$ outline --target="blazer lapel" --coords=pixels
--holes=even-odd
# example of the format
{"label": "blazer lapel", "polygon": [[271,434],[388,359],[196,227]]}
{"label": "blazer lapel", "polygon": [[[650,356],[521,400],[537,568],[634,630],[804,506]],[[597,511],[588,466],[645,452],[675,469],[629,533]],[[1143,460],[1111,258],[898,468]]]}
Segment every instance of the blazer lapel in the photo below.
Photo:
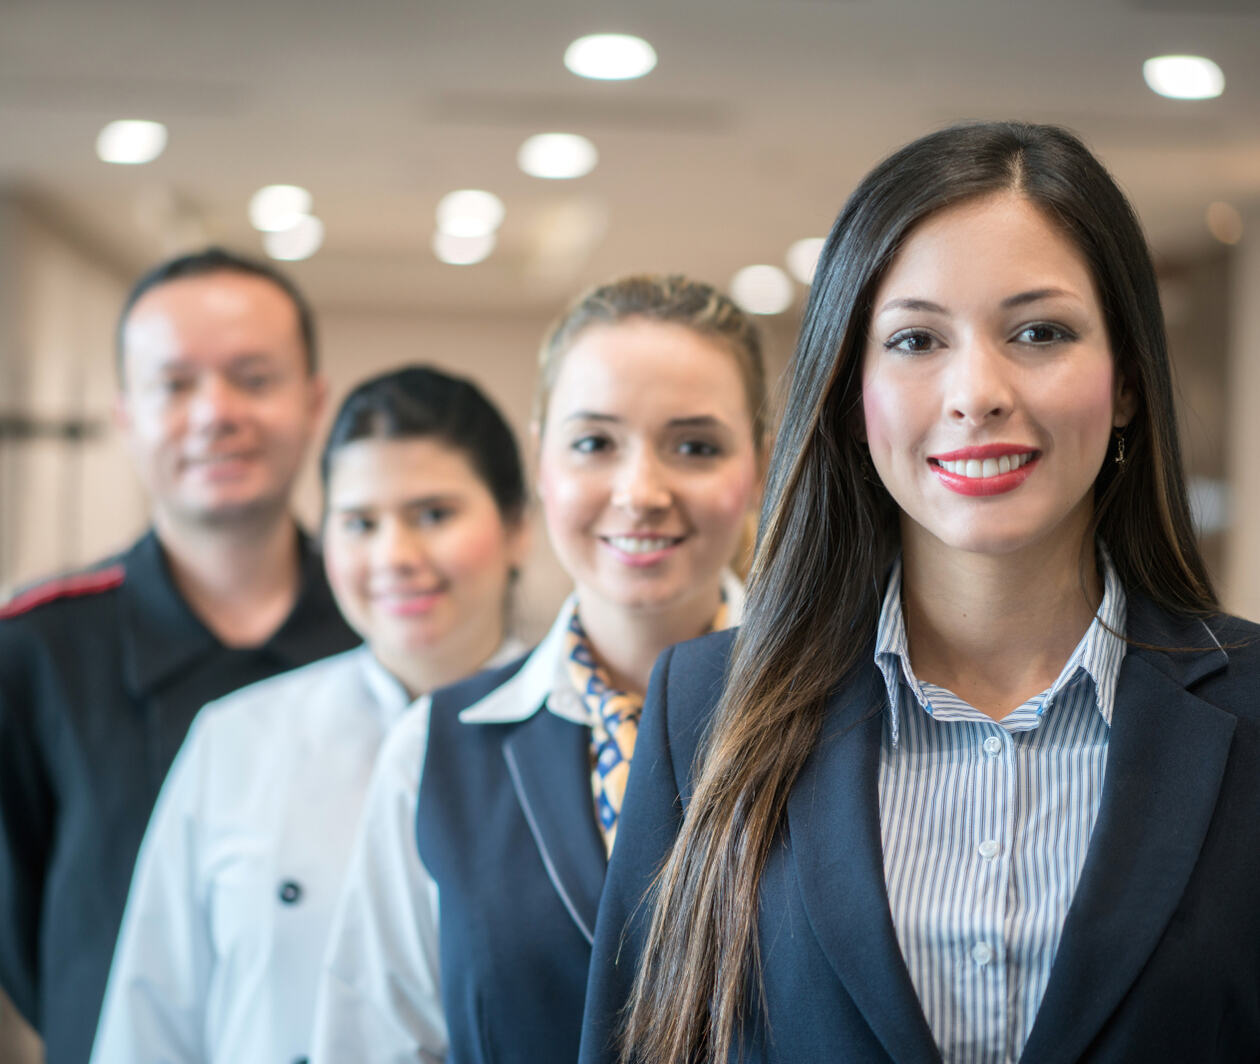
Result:
{"label": "blazer lapel", "polygon": [[590,777],[590,730],[556,715],[544,707],[512,730],[502,747],[513,787],[549,877],[567,911],[587,941],[592,943],[595,920],[606,868],[605,848],[596,823]]}
{"label": "blazer lapel", "polygon": [[900,1063],[939,1062],[940,1056],[917,999],[896,938],[885,884],[878,798],[878,768],[886,695],[879,671],[872,664],[829,705],[819,746],[804,768],[788,800],[788,819],[792,850],[804,906],[826,957],[890,1057]]}
{"label": "blazer lapel", "polygon": [[[1221,667],[1227,659],[1218,646],[1177,656],[1131,648],[1123,664],[1117,688],[1103,794],[1084,867],[1067,917],[1047,988],[1020,1061],[1030,1064],[1065,1064],[1079,1059],[1133,984],[1164,931],[1192,873],[1213,814],[1233,736],[1235,718],[1187,692],[1186,684]],[[1204,629],[1142,633],[1130,624],[1134,639],[1158,645],[1183,647],[1204,641]],[[1129,615],[1140,622],[1154,608],[1139,600]]]}

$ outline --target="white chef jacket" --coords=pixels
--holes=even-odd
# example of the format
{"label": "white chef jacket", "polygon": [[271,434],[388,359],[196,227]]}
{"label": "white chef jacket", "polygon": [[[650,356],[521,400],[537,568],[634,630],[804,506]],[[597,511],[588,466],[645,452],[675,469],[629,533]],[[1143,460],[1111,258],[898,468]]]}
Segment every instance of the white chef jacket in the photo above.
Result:
{"label": "white chef jacket", "polygon": [[[441,999],[438,887],[421,862],[415,835],[415,823],[428,728],[407,717],[387,736],[372,776],[337,911],[331,924],[316,1007],[310,1064],[346,1064],[347,1060],[386,1064],[413,1064],[418,1060],[440,1064],[447,1058],[448,1039]],[[459,714],[463,723],[501,724],[522,721],[545,709],[577,724],[589,725],[589,715],[569,676],[566,635],[577,600],[568,598],[548,633],[514,677]],[[739,624],[744,602],[743,588],[734,574],[724,573],[723,586],[729,625]]]}
{"label": "white chef jacket", "polygon": [[[205,707],[197,716],[163,786],[139,852],[92,1055],[92,1064],[291,1064],[306,1057],[321,958],[371,770],[385,733],[401,718],[427,728],[428,696],[411,703],[403,686],[363,646],[247,687]],[[490,662],[497,665],[521,654],[525,647],[509,639]]]}

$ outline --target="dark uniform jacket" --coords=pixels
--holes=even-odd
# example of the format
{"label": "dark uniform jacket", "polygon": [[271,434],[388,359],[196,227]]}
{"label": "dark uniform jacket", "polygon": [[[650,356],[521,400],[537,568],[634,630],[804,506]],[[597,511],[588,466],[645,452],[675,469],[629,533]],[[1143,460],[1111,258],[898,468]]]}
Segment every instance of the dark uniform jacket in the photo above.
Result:
{"label": "dark uniform jacket", "polygon": [[480,675],[434,695],[416,826],[420,856],[440,892],[441,989],[449,1034],[448,1064],[571,1062],[576,1059],[594,922],[606,864],[604,845],[595,819],[590,777],[590,729],[541,708],[517,722],[466,724],[458,714],[519,673],[521,661]]}
{"label": "dark uniform jacket", "polygon": [[[1132,1062],[1241,1064],[1260,1058],[1260,627],[1225,616],[1204,622],[1169,615],[1140,594],[1129,595],[1129,645],[1119,674],[1101,806],[1042,1002],[1020,1059],[1021,1064],[1128,1064]],[[747,1026],[738,1042],[745,1062],[861,1061],[865,1064],[941,1064],[897,943],[884,878],[878,799],[878,768],[887,689],[871,657],[829,700],[820,740],[791,788],[784,827],[763,868],[758,916],[764,997],[750,987]],[[733,636],[723,633],[672,648],[659,659],[650,684],[615,848],[599,910],[580,1059],[583,1064],[614,1061],[613,1034],[643,947],[651,908],[639,904],[675,837],[691,793],[696,751],[722,689]]]}
{"label": "dark uniform jacket", "polygon": [[83,1064],[88,1058],[134,862],[158,790],[195,713],[202,705],[247,684],[353,646],[357,641],[336,611],[317,552],[303,536],[301,590],[291,615],[265,644],[252,648],[226,648],[194,615],[174,587],[157,537],[150,532],[123,555],[85,572],[35,587],[0,610],[0,984],[45,1039],[48,1064]]}

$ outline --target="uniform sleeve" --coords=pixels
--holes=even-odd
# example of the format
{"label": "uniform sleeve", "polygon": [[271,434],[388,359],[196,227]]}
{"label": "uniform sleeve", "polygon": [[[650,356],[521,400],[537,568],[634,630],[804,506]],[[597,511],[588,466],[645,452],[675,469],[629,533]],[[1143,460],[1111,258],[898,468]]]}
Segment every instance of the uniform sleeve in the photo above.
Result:
{"label": "uniform sleeve", "polygon": [[446,1060],[447,1035],[440,990],[437,887],[420,860],[414,830],[429,713],[412,711],[393,729],[379,755],[363,808],[357,836],[328,943],[316,1006],[312,1064],[343,1064],[347,1061],[370,1061],[374,1064]]}
{"label": "uniform sleeve", "polygon": [[91,1060],[92,1064],[135,1064],[146,1061],[180,1064],[205,1061],[205,1011],[214,966],[209,924],[207,890],[199,863],[204,787],[210,776],[211,730],[200,725],[203,715],[188,736],[165,781],[140,848],[112,964]]}
{"label": "uniform sleeve", "polygon": [[579,1064],[611,1064],[617,1060],[615,1045],[618,1017],[629,998],[651,915],[650,906],[641,904],[681,825],[681,802],[668,740],[666,700],[669,667],[675,650],[670,649],[658,660],[648,688],[617,833],[598,912],[588,984]]}
{"label": "uniform sleeve", "polygon": [[54,792],[37,728],[38,697],[30,671],[30,651],[18,643],[15,628],[0,623],[0,984],[31,1026],[39,1027],[39,930],[42,920],[42,901],[52,839],[55,808]]}

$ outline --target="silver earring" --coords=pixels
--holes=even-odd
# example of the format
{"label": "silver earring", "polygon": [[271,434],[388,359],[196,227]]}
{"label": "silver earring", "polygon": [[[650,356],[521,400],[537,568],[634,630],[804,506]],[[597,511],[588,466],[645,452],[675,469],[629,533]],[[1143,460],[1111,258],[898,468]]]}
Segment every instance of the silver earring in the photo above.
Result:
{"label": "silver earring", "polygon": [[1117,444],[1114,460],[1117,466],[1123,467],[1126,461],[1125,444],[1125,437],[1122,429],[1115,429],[1115,436]]}

